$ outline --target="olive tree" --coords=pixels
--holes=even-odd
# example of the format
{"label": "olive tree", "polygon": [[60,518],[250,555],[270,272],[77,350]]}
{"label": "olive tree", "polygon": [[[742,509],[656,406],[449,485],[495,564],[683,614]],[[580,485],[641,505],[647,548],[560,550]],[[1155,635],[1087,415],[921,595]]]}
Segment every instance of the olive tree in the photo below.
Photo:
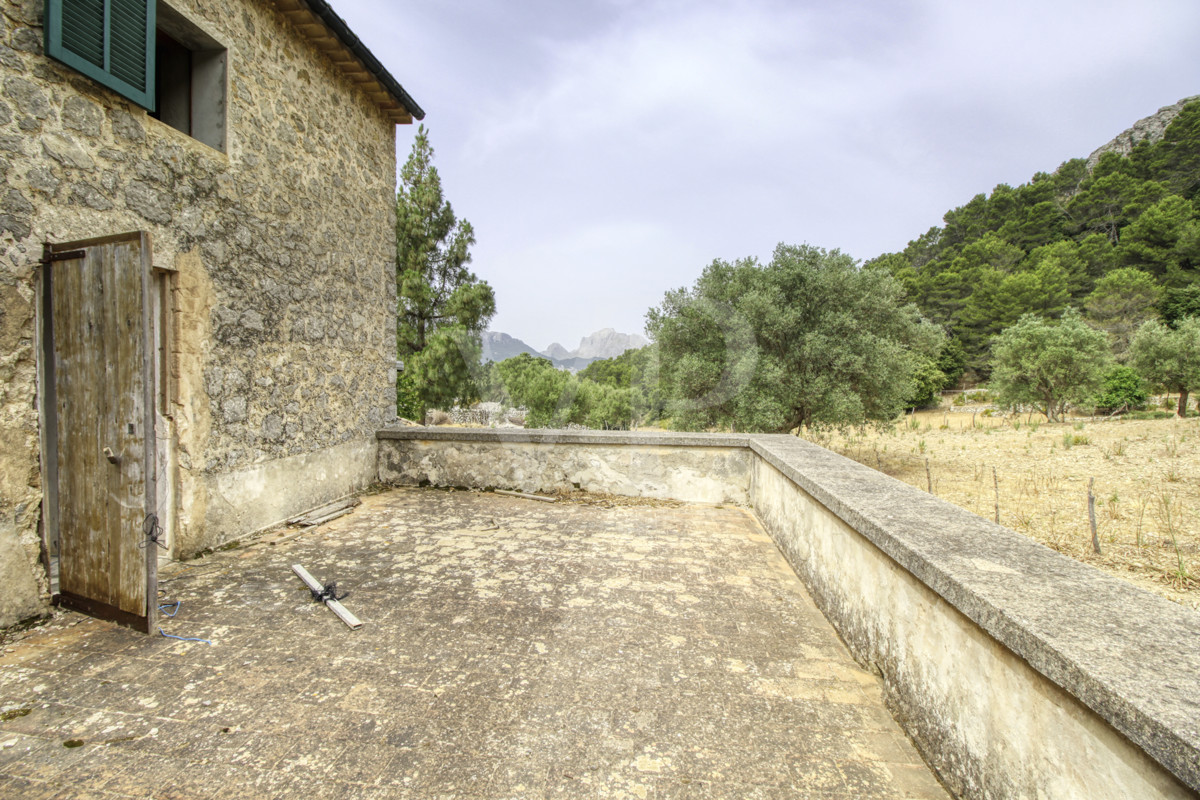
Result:
{"label": "olive tree", "polygon": [[1132,365],[1152,384],[1180,394],[1176,413],[1181,417],[1185,417],[1190,390],[1200,388],[1200,317],[1191,316],[1179,320],[1173,329],[1155,320],[1144,323],[1135,335],[1130,349]]}
{"label": "olive tree", "polygon": [[718,260],[708,266],[693,287],[668,292],[661,305],[647,313],[647,330],[659,349],[659,381],[668,398],[666,411],[676,429],[734,428],[738,430],[786,432],[805,426],[844,426],[893,420],[914,392],[914,371],[937,355],[944,336],[940,330],[923,319],[914,305],[905,302],[901,284],[882,269],[862,268],[848,255],[807,245],[780,245],[765,266],[750,258],[731,263]]}
{"label": "olive tree", "polygon": [[1073,308],[1068,308],[1058,321],[1031,314],[1025,315],[1014,325],[1001,332],[994,341],[990,386],[1001,404],[1010,406],[1028,404],[1043,412],[1051,422],[1060,421],[1068,406],[1094,394],[1101,384],[1111,359],[1106,334],[1089,326]]}

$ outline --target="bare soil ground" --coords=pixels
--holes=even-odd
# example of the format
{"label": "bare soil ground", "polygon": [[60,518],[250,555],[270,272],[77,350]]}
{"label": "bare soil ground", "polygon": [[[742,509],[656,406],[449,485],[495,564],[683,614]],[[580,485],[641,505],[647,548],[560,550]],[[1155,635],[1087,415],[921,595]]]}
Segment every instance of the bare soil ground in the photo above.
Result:
{"label": "bare soil ground", "polygon": [[[993,519],[1056,550],[1192,608],[1200,609],[1200,418],[1148,420],[1078,419],[1049,425],[1040,415],[1002,416],[984,406],[965,405],[918,412],[887,429],[808,437],[820,444],[989,519]],[[1089,482],[1095,499],[1095,516],[1101,553],[1094,553],[1088,508]]]}

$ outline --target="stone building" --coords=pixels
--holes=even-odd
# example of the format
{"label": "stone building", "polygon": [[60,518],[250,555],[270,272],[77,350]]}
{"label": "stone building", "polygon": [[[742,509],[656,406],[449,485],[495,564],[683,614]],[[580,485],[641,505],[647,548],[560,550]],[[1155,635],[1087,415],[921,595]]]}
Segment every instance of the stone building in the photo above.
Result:
{"label": "stone building", "polygon": [[0,0],[0,474],[0,627],[44,611],[53,593],[105,607],[130,624],[146,623],[155,566],[154,552],[186,558],[364,487],[375,475],[375,431],[394,418],[395,313],[394,250],[395,125],[422,118],[424,112],[322,0]]}

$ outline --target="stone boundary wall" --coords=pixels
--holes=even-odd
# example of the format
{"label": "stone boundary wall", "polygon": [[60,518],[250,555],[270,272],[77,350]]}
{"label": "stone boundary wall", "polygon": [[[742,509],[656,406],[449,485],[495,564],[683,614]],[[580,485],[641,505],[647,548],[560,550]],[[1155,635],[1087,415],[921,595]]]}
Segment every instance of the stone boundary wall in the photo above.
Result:
{"label": "stone boundary wall", "polygon": [[[1021,535],[836,454],[791,436],[407,429],[379,431],[381,481],[530,490],[553,488],[557,468],[535,465],[586,463],[599,480],[580,481],[581,487],[623,494],[698,499],[673,493],[676,484],[653,470],[676,463],[729,465],[741,449],[749,464],[748,502],[859,661],[882,676],[889,705],[951,790],[963,797],[1200,797],[1200,615],[1053,551]],[[622,474],[625,465],[637,462],[639,470]]]}

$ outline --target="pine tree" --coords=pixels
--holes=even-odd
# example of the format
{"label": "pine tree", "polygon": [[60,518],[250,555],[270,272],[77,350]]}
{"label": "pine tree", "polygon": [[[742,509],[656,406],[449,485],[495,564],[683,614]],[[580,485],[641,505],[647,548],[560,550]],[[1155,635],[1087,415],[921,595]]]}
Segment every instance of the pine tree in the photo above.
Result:
{"label": "pine tree", "polygon": [[398,355],[404,365],[406,391],[415,392],[421,417],[428,408],[472,401],[477,397],[482,333],[496,310],[493,289],[466,268],[471,259],[470,248],[475,242],[472,226],[465,220],[459,221],[443,195],[440,177],[432,165],[433,153],[425,127],[421,126],[402,171],[396,204],[396,248],[399,309],[397,331]]}

